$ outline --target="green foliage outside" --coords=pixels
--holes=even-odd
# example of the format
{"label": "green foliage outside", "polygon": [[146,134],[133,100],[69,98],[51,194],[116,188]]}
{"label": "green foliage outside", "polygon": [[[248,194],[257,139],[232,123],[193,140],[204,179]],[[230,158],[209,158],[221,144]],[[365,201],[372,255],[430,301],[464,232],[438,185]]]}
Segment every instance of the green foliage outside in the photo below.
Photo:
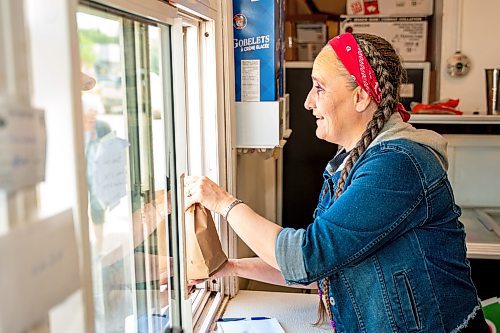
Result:
{"label": "green foliage outside", "polygon": [[93,45],[98,44],[111,44],[118,43],[118,37],[115,37],[104,34],[96,29],[81,29],[79,31],[80,50],[80,54],[82,62],[83,63],[90,66],[93,65],[96,60],[96,55],[93,49]]}

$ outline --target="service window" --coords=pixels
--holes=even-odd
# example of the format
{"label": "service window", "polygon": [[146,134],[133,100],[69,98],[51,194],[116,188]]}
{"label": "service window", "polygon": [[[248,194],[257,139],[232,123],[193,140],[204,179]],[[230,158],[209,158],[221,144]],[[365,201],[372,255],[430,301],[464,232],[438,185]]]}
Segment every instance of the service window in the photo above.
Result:
{"label": "service window", "polygon": [[[213,30],[213,22],[207,21],[191,16],[183,15],[183,42],[184,48],[185,94],[185,104],[187,116],[187,142],[188,172],[193,175],[205,175],[215,181],[220,183],[220,163],[219,152],[224,151],[225,145],[220,140],[218,123],[217,102],[217,94],[218,84],[216,80],[215,59],[215,40]],[[210,320],[211,312],[208,308],[214,309],[219,306],[223,296],[221,292],[224,288],[222,279],[196,285],[191,291],[190,297],[192,302],[194,332],[205,331]],[[222,242],[227,241],[227,235],[221,227],[221,222],[219,216],[213,215]]]}
{"label": "service window", "polygon": [[170,63],[170,26],[104,7],[95,6],[80,6],[77,17],[82,71],[97,81],[94,88],[82,93],[82,107],[88,194],[88,218],[90,233],[96,332],[162,332],[171,324],[173,285],[172,257],[175,253],[170,246],[175,235],[169,227],[173,223],[172,212],[176,206],[171,190],[174,186],[170,172],[170,160],[175,156],[167,142],[173,128],[168,112],[172,105],[171,78],[165,74]]}

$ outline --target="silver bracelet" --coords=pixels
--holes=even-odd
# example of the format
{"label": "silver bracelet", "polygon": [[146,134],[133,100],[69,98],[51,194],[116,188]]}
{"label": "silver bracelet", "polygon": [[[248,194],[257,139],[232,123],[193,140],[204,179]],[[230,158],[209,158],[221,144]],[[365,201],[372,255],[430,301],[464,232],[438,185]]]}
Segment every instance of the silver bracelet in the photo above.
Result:
{"label": "silver bracelet", "polygon": [[227,220],[227,217],[232,208],[233,208],[237,205],[241,203],[243,203],[243,201],[239,199],[236,199],[228,205],[221,213],[225,220]]}

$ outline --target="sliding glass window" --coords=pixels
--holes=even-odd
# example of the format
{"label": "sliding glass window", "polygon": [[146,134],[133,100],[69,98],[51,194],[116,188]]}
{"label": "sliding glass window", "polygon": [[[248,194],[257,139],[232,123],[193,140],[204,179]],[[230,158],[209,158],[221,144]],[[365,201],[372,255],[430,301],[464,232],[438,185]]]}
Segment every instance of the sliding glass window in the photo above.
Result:
{"label": "sliding glass window", "polygon": [[174,281],[170,258],[176,254],[169,245],[176,242],[171,226],[175,224],[175,196],[170,193],[175,185],[171,171],[175,154],[169,139],[173,137],[170,111],[172,107],[171,76],[164,73],[170,73],[170,26],[102,7],[81,6],[77,18],[82,72],[86,73],[89,91],[82,91],[83,120],[88,194],[88,213],[90,229],[96,332],[163,332],[172,318],[172,300],[179,299],[172,287]]}

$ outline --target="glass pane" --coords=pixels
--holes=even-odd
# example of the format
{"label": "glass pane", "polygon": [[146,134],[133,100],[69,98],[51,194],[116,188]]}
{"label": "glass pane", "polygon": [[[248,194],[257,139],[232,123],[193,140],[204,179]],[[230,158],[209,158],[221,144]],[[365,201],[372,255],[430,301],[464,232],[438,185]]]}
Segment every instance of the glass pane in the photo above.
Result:
{"label": "glass pane", "polygon": [[96,79],[96,85],[92,90],[82,93],[82,98],[89,195],[89,219],[91,233],[96,332],[163,332],[169,322],[169,307],[170,263],[168,251],[169,233],[166,224],[170,214],[168,175],[166,166],[165,131],[166,126],[163,103],[163,79],[161,75],[160,28],[146,23],[82,7],[78,17],[82,71]]}

